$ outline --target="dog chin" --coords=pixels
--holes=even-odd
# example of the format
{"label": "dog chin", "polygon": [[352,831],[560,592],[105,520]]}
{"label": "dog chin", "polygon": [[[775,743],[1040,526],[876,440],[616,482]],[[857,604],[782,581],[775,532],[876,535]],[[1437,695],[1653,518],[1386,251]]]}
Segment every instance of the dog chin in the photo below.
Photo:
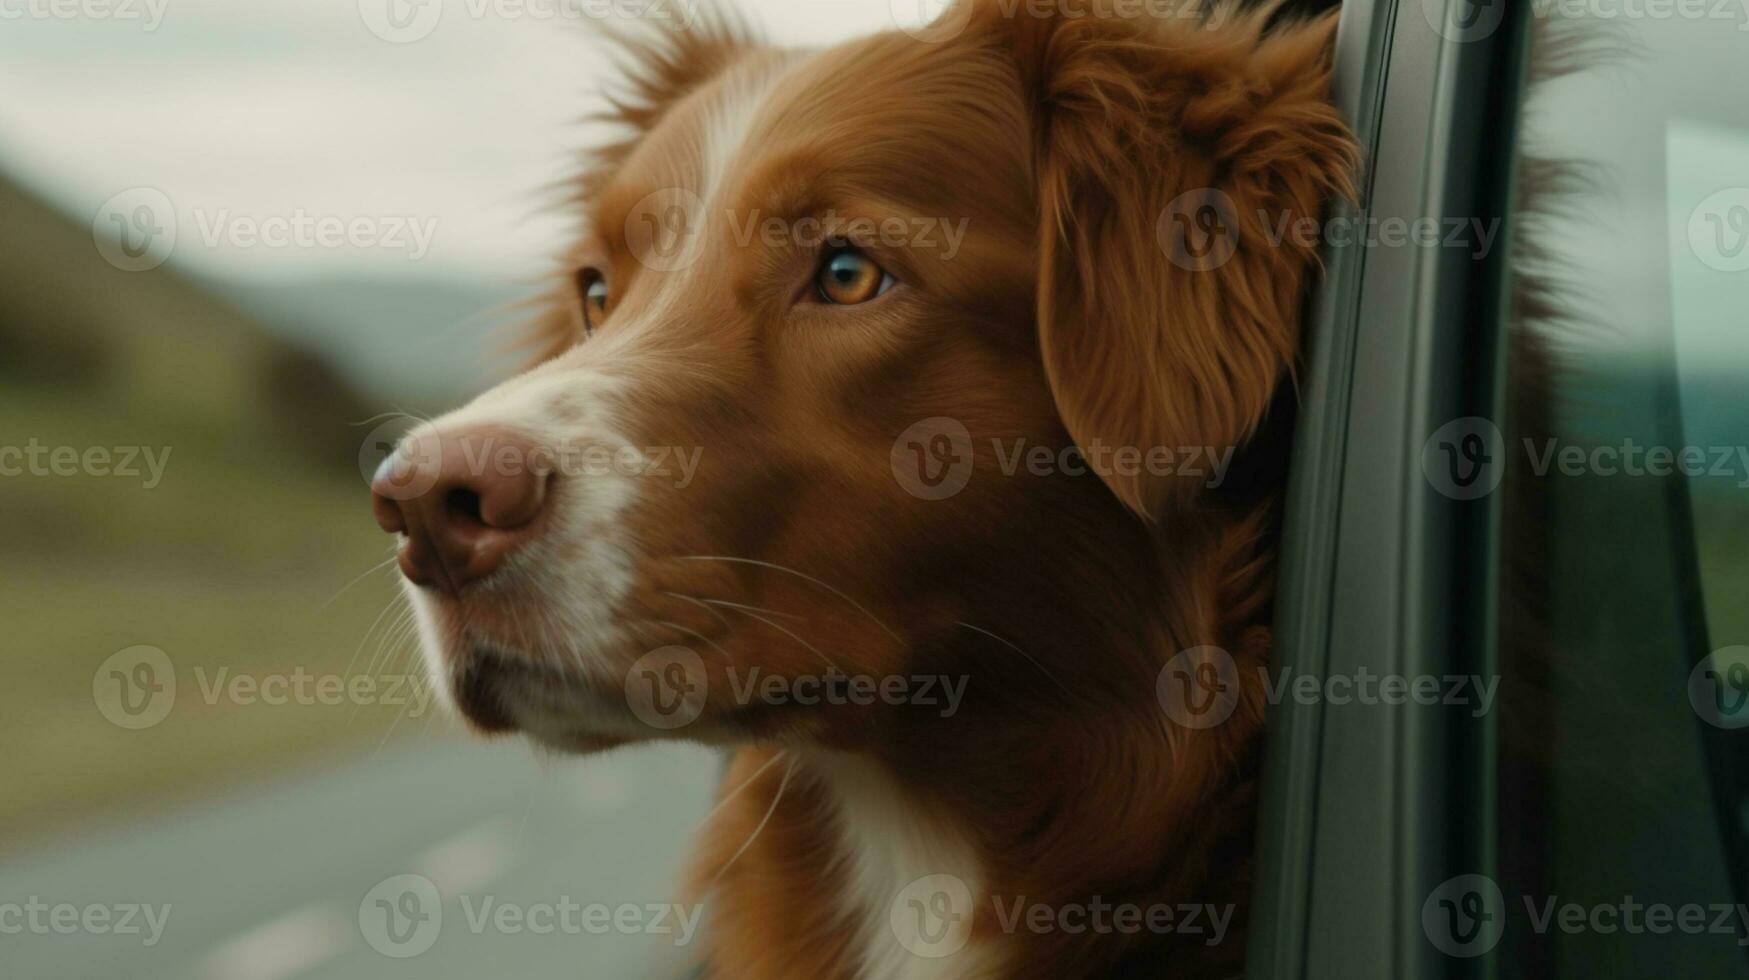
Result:
{"label": "dog chin", "polygon": [[587,755],[654,740],[655,733],[637,730],[635,720],[622,717],[623,712],[593,696],[580,696],[563,709],[546,698],[540,703],[525,703],[500,695],[497,702],[484,707],[459,695],[456,700],[457,709],[470,726],[486,734],[499,735],[520,734],[540,748],[566,754]]}
{"label": "dog chin", "polygon": [[455,659],[447,680],[454,709],[475,731],[487,735],[522,735],[541,748],[565,754],[589,755],[640,743],[683,740],[710,744],[734,742],[733,734],[706,719],[671,730],[653,726],[636,716],[623,689],[603,687],[571,672],[553,669],[494,648],[475,647],[466,655]]}
{"label": "dog chin", "polygon": [[543,730],[530,728],[522,731],[530,742],[538,748],[565,755],[586,756],[600,754],[645,741],[590,733],[575,729],[567,731],[559,729]]}
{"label": "dog chin", "polygon": [[592,755],[630,746],[662,742],[686,741],[711,746],[728,746],[741,743],[731,735],[702,723],[683,732],[664,731],[647,727],[634,718],[590,711],[561,717],[548,712],[514,712],[517,716],[509,731],[520,734],[539,748],[567,755]]}
{"label": "dog chin", "polygon": [[580,752],[599,751],[635,740],[636,732],[626,730],[629,713],[622,700],[599,692],[594,685],[570,672],[558,670],[491,647],[476,646],[450,660],[448,683],[456,711],[472,728],[487,735],[522,733],[541,744],[565,751]]}

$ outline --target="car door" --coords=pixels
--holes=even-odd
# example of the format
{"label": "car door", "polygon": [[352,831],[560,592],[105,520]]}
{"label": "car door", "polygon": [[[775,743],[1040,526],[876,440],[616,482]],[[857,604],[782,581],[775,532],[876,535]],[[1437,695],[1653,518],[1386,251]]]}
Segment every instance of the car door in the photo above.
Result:
{"label": "car door", "polygon": [[[1737,886],[1743,877],[1744,750],[1738,740],[1749,683],[1744,621],[1748,464],[1734,461],[1746,437],[1741,382],[1749,367],[1749,190],[1749,36],[1742,9],[1720,4],[1501,3],[1482,0],[1350,0],[1338,39],[1338,96],[1371,160],[1360,201],[1337,209],[1326,230],[1328,274],[1314,304],[1283,554],[1277,673],[1316,678],[1314,693],[1274,700],[1250,969],[1256,977],[1656,975],[1677,967],[1711,977],[1742,972]],[[1365,676],[1426,683],[1433,697],[1343,697]],[[1636,904],[1669,909],[1667,929],[1629,922]],[[1717,929],[1673,924],[1689,906],[1706,910]]]}

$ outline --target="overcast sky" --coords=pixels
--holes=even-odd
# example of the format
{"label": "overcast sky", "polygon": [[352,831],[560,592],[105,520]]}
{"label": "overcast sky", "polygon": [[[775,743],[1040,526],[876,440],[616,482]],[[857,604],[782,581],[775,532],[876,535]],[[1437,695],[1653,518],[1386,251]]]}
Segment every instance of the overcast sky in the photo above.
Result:
{"label": "overcast sky", "polygon": [[[177,216],[173,263],[209,273],[258,277],[463,275],[501,281],[543,272],[569,219],[543,203],[542,189],[564,175],[594,136],[577,120],[593,108],[608,70],[602,48],[587,37],[605,11],[641,9],[653,16],[696,15],[699,0],[576,0],[590,16],[553,17],[555,0],[0,0],[0,171],[24,181],[82,222],[116,228],[138,219],[141,187],[158,195]],[[1688,231],[1709,232],[1700,203],[1713,194],[1722,234],[1737,233],[1749,206],[1749,34],[1739,22],[1641,20],[1618,25],[1643,44],[1643,64],[1570,81],[1550,91],[1534,126],[1564,154],[1602,162],[1630,218],[1605,201],[1560,236],[1562,251],[1579,267],[1608,271],[1608,282],[1639,282],[1637,322],[1664,322],[1669,264],[1615,247],[1628,235],[1657,236],[1657,215],[1669,211],[1673,258],[1693,267]],[[723,0],[747,13],[780,43],[817,44],[932,19],[946,0]],[[1676,285],[1698,313],[1684,319],[1708,350],[1749,350],[1740,314],[1746,275],[1699,268]],[[263,222],[297,218],[371,225],[365,232],[394,240],[269,247],[239,239]],[[1687,141],[1666,175],[1666,126],[1673,132],[1712,132],[1717,138]]]}
{"label": "overcast sky", "polygon": [[[116,194],[144,186],[164,193],[178,217],[174,262],[207,272],[288,277],[333,273],[525,275],[550,255],[563,226],[540,203],[539,189],[561,175],[590,136],[575,120],[591,108],[604,70],[599,48],[581,36],[590,20],[551,17],[552,0],[0,0],[0,161],[0,172],[21,180],[82,221],[92,222]],[[793,43],[822,43],[927,18],[940,0],[744,0],[739,4],[775,39]],[[302,214],[311,219],[413,219],[433,231],[423,256],[411,226],[395,244],[292,247],[235,246],[231,232],[257,222]],[[613,0],[682,12],[700,0]],[[609,9],[608,0],[584,0],[594,12]],[[395,225],[385,220],[376,226],[386,238]]]}

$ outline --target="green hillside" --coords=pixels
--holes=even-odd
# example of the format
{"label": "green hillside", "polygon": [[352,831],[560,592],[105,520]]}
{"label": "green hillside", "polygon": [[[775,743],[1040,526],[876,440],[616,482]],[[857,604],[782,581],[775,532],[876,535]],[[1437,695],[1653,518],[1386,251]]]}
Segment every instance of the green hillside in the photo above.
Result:
{"label": "green hillside", "polygon": [[[394,593],[386,567],[328,602],[356,577],[388,556],[388,543],[372,523],[357,457],[366,419],[382,408],[366,404],[320,358],[274,338],[249,318],[193,285],[170,265],[140,275],[117,271],[99,258],[89,226],[62,216],[10,183],[0,183],[0,447],[149,449],[165,462],[159,485],[142,476],[55,475],[49,468],[0,478],[0,740],[0,850],[71,821],[215,786],[351,742],[365,751],[379,743],[402,707],[270,703],[209,692],[218,677],[341,674]],[[144,731],[128,731],[107,721],[95,704],[93,677],[109,655],[140,644],[164,649],[176,668],[176,703],[165,721]],[[386,631],[370,632],[360,670]]]}

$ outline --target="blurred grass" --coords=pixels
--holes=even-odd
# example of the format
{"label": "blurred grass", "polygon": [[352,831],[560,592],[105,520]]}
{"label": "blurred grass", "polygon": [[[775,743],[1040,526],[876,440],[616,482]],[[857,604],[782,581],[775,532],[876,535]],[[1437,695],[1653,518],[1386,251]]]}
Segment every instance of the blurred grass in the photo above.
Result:
{"label": "blurred grass", "polygon": [[1749,645],[1749,545],[1749,494],[1733,485],[1703,488],[1695,496],[1694,509],[1700,571],[1711,645],[1715,649],[1727,646]]}
{"label": "blurred grass", "polygon": [[[222,695],[209,704],[196,673],[211,681],[225,667],[234,675],[344,674],[361,642],[369,640],[352,672],[364,671],[395,615],[371,626],[396,595],[387,566],[335,595],[389,555],[387,541],[374,526],[356,453],[372,411],[333,374],[169,270],[129,276],[101,263],[89,233],[0,180],[0,259],[10,271],[0,282],[0,446],[143,447],[171,451],[161,485],[146,490],[146,476],[0,476],[0,745],[0,852],[84,820],[120,819],[145,802],[171,800],[349,746],[362,753],[381,743],[406,707],[238,703]],[[93,698],[93,675],[109,655],[137,644],[162,648],[176,667],[177,697],[169,717],[153,728],[131,732],[106,721]],[[408,643],[380,662],[378,673],[418,672]],[[399,723],[400,732],[419,732],[429,716]],[[293,390],[273,382],[288,375],[302,380]]]}

